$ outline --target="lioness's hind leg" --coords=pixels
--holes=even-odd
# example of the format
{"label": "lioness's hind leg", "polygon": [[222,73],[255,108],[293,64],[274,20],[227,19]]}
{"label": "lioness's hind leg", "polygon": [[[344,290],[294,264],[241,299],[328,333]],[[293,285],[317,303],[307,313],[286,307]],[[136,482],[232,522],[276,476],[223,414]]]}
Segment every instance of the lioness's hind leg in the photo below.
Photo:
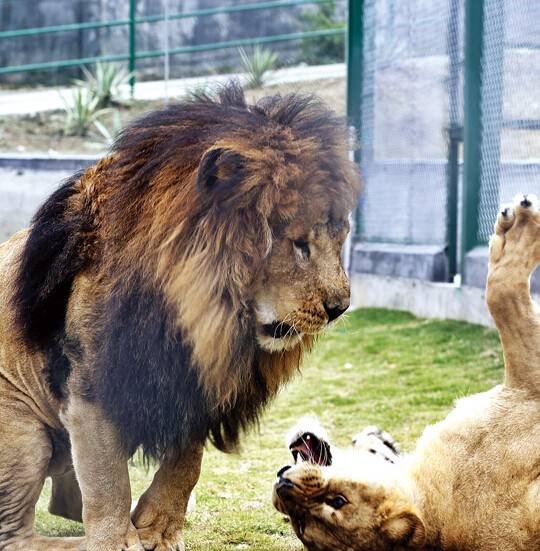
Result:
{"label": "lioness's hind leg", "polygon": [[488,306],[499,331],[505,359],[506,384],[540,391],[540,373],[536,373],[535,368],[540,363],[540,314],[530,295],[529,283],[531,274],[540,262],[540,215],[538,199],[533,195],[520,195],[515,198],[512,206],[505,206],[500,210],[495,227],[495,232],[490,241],[490,252],[486,295]]}

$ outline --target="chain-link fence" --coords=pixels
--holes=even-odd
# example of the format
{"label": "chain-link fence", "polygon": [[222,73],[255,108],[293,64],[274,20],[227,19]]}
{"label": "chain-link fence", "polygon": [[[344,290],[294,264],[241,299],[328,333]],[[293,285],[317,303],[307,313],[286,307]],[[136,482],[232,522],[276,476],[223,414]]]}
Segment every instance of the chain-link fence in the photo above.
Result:
{"label": "chain-link fence", "polygon": [[359,220],[360,238],[366,241],[396,242],[418,244],[440,244],[446,241],[446,214],[448,139],[447,132],[451,124],[461,124],[459,69],[462,57],[462,34],[459,27],[460,2],[445,0],[421,0],[404,2],[397,0],[366,0],[364,4],[364,62],[362,103],[361,154],[363,175],[365,186]]}
{"label": "chain-link fence", "polygon": [[485,2],[482,74],[482,120],[481,183],[478,231],[478,243],[486,243],[491,233],[499,202],[510,201],[517,192],[533,192],[540,195],[540,3],[536,0],[490,0]]}
{"label": "chain-link fence", "polygon": [[[362,58],[349,57],[349,112],[359,132],[361,147],[360,159],[364,181],[364,195],[358,213],[357,238],[364,242],[446,246],[449,276],[467,271],[465,257],[474,248],[487,243],[500,201],[509,201],[518,191],[540,193],[540,5],[536,0],[351,0],[363,16],[350,24],[349,46],[361,43]],[[360,78],[361,86],[355,89],[350,83]]]}

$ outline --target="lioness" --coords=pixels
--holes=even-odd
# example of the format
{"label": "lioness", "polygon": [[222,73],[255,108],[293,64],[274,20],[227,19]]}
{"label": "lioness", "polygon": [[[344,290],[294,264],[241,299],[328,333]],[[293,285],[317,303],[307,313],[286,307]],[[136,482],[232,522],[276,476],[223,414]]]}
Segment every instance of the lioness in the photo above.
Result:
{"label": "lioness", "polygon": [[426,428],[413,453],[401,457],[378,437],[379,445],[366,445],[366,433],[359,452],[335,453],[320,433],[304,431],[291,443],[293,454],[306,460],[280,470],[273,497],[276,508],[289,517],[297,535],[310,550],[367,550],[371,551],[416,549],[452,551],[511,551],[540,549],[540,330],[540,313],[530,297],[529,275],[540,262],[540,214],[536,197],[522,195],[499,213],[491,243],[487,288],[487,303],[498,328],[505,358],[505,379],[503,384],[488,391],[459,400],[454,409],[443,422]]}

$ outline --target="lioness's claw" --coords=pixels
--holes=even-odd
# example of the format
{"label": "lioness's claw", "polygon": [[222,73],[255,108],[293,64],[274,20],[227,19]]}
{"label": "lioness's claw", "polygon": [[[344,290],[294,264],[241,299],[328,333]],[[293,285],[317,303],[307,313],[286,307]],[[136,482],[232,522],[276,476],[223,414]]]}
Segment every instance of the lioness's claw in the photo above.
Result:
{"label": "lioness's claw", "polygon": [[520,207],[524,209],[528,209],[537,210],[538,208],[538,197],[534,194],[525,194],[519,193],[514,198],[514,204],[516,207]]}

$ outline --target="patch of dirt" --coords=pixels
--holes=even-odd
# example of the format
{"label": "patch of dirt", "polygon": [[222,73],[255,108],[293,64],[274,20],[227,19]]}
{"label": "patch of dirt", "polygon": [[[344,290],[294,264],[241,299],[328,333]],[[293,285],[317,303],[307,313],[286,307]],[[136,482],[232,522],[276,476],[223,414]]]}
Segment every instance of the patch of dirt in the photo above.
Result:
{"label": "patch of dirt", "polygon": [[[49,111],[32,115],[0,116],[0,152],[37,153],[57,152],[67,154],[100,154],[107,150],[106,139],[96,130],[92,130],[84,137],[63,135],[65,116],[64,111]],[[345,94],[346,86],[345,79],[327,79],[323,80],[292,84],[271,86],[256,90],[247,91],[248,100],[253,101],[267,94],[297,92],[314,93],[326,102],[341,115],[345,114]],[[164,105],[163,99],[154,101],[135,101],[127,105],[122,105],[117,109],[122,127],[131,121],[152,110]],[[114,117],[112,113],[106,113],[99,119],[110,132],[114,127]]]}

